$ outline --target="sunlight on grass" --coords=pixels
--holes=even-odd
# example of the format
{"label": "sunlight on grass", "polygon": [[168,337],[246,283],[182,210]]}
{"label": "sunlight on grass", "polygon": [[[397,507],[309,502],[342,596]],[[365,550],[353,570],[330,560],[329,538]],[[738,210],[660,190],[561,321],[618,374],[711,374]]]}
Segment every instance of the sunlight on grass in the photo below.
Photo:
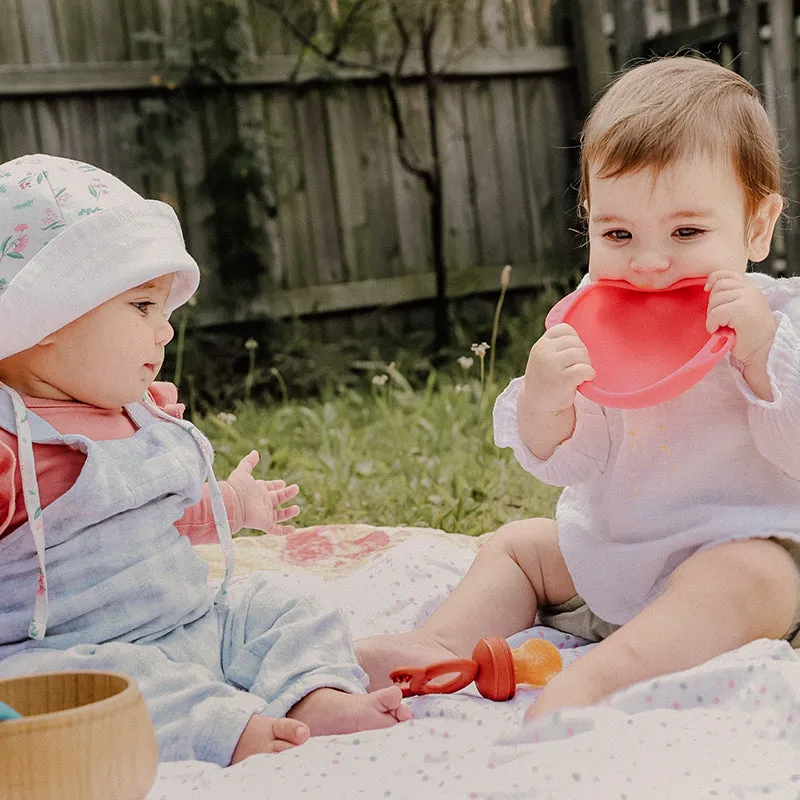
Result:
{"label": "sunlight on grass", "polygon": [[505,522],[529,516],[552,516],[560,489],[542,485],[518,466],[510,450],[497,448],[492,441],[491,409],[498,390],[488,386],[482,399],[478,380],[457,384],[448,379],[440,382],[433,372],[424,390],[413,391],[397,373],[387,381],[368,382],[361,393],[347,387],[320,399],[266,408],[247,403],[198,420],[198,424],[211,439],[216,449],[216,473],[222,479],[252,447],[263,455],[256,476],[284,479],[301,485],[299,503],[303,511],[297,525],[362,522],[371,524],[424,526],[473,535],[489,532]]}

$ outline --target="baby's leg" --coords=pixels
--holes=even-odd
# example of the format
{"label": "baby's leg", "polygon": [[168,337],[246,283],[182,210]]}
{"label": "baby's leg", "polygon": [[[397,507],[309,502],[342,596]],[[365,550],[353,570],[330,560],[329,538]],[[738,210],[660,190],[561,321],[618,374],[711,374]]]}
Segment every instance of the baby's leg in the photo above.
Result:
{"label": "baby's leg", "polygon": [[231,766],[252,755],[264,753],[278,753],[304,743],[310,735],[309,727],[302,722],[288,718],[277,719],[256,714],[252,716],[240,738],[234,751],[231,761]]}
{"label": "baby's leg", "polygon": [[478,639],[490,636],[507,637],[532,625],[539,606],[564,603],[575,595],[575,589],[558,545],[556,523],[546,519],[528,519],[507,524],[498,530],[481,550],[464,578],[437,610],[415,630],[409,633],[368,637],[355,642],[359,660],[370,678],[370,689],[389,685],[389,673],[398,666],[423,666],[435,661],[455,658],[469,658]]}
{"label": "baby's leg", "polygon": [[[263,699],[229,686],[206,667],[194,663],[171,660],[158,646],[127,643],[111,642],[99,645],[78,645],[63,651],[46,648],[31,648],[0,661],[0,678],[33,673],[81,670],[117,671],[135,679],[144,699],[155,729],[160,761],[195,760],[209,761],[223,767],[229,764],[237,744],[253,715],[262,711],[266,705]],[[292,742],[290,730],[275,730],[275,737]],[[261,731],[264,751],[270,752],[270,745],[266,731]]]}
{"label": "baby's leg", "polygon": [[793,560],[784,548],[772,541],[754,539],[727,543],[696,553],[681,564],[671,576],[665,592],[635,617],[551,680],[528,712],[529,719],[563,707],[590,705],[618,690],[643,680],[690,668],[761,637],[780,638],[790,630],[797,611],[798,573]]}
{"label": "baby's leg", "polygon": [[273,717],[288,716],[308,724],[312,735],[350,732],[393,725],[410,717],[410,711],[403,705],[401,691],[395,687],[365,695],[366,675],[358,663],[346,623],[339,611],[326,608],[312,596],[298,595],[291,585],[283,586],[274,575],[252,574],[249,580],[232,587],[228,611],[220,614],[222,638],[222,665],[227,681],[267,700],[266,714]]}
{"label": "baby's leg", "polygon": [[287,715],[294,720],[300,720],[308,725],[312,736],[349,733],[372,729],[390,727],[397,723],[410,719],[411,715],[410,709],[402,703],[402,693],[399,687],[388,687],[366,694],[351,694],[327,688],[318,689],[307,695],[294,706]]}

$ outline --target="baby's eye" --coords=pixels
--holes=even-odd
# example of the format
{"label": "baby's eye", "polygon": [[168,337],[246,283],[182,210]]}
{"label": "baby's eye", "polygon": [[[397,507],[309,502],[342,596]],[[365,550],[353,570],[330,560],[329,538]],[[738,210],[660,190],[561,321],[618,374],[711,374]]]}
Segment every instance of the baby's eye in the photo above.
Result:
{"label": "baby's eye", "polygon": [[614,230],[608,231],[603,234],[603,237],[613,241],[624,241],[629,240],[633,237],[629,231],[622,229],[616,229]]}
{"label": "baby's eye", "polygon": [[701,229],[692,227],[683,227],[676,229],[674,234],[679,238],[686,239],[695,237],[705,232]]}
{"label": "baby's eye", "polygon": [[139,310],[142,314],[146,315],[151,307],[155,306],[156,304],[150,301],[133,302],[132,305]]}

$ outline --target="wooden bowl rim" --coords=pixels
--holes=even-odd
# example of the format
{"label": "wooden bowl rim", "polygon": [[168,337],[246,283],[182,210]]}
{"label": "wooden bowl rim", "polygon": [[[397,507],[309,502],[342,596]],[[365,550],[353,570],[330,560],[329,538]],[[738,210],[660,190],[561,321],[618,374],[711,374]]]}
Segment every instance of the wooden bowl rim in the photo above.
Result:
{"label": "wooden bowl rim", "polygon": [[120,679],[126,684],[122,690],[104,699],[90,702],[80,706],[41,714],[24,716],[19,719],[5,720],[0,724],[0,737],[4,733],[19,732],[20,727],[25,726],[46,729],[58,726],[68,718],[72,721],[81,720],[85,717],[101,718],[120,711],[137,702],[141,695],[135,680],[121,673],[101,670],[70,670],[46,673],[33,673],[0,679],[0,685],[14,681],[21,681],[26,679],[81,675],[98,675]]}

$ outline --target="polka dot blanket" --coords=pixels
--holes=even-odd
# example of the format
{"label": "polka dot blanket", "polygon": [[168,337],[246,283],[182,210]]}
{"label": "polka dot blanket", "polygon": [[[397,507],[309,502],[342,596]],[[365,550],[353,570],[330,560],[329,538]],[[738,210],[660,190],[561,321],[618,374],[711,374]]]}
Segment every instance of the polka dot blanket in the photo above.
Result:
{"label": "polka dot blanket", "polygon": [[[764,797],[800,800],[800,658],[786,643],[760,640],[699,667],[631,687],[597,707],[564,711],[523,725],[523,715],[536,690],[521,691],[513,701],[497,703],[481,698],[473,685],[456,694],[408,699],[415,719],[387,730],[317,738],[284,754],[255,756],[230,769],[199,762],[163,763],[147,800],[174,800],[279,798],[285,800],[325,798],[412,800],[449,798],[636,800]],[[270,537],[237,540],[238,574],[254,569],[274,570],[277,584],[322,595],[348,612],[354,637],[408,629],[429,615],[461,578],[485,537],[476,539],[424,529],[334,525],[301,530],[286,538]],[[513,647],[532,635],[545,637],[561,648],[566,664],[579,657],[591,644],[538,626],[509,640]],[[223,569],[216,547],[200,548],[218,577]]]}

